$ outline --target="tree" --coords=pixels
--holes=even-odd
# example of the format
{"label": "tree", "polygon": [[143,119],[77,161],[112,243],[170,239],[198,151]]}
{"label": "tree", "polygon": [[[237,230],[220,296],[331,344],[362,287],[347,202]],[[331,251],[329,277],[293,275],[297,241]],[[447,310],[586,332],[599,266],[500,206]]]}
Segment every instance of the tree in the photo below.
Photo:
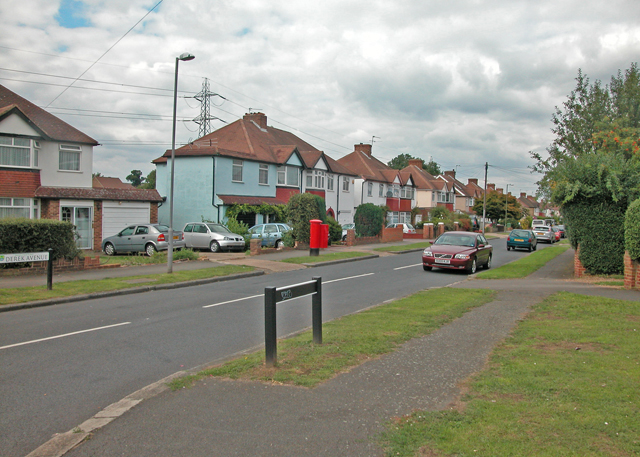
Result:
{"label": "tree", "polygon": [[293,194],[287,204],[287,209],[293,231],[293,237],[298,241],[308,243],[310,236],[310,220],[317,219],[321,219],[318,202],[316,200],[315,195],[309,193]]}
{"label": "tree", "polygon": [[428,163],[424,163],[422,168],[433,176],[437,176],[441,174],[442,174],[441,168],[440,167],[432,158]]}
{"label": "tree", "polygon": [[130,174],[126,177],[126,180],[130,182],[135,187],[139,187],[143,183],[144,179],[142,176],[142,171],[140,170],[132,170]]}
{"label": "tree", "polygon": [[[495,222],[505,218],[505,209],[507,213],[507,219],[520,219],[523,214],[522,208],[515,196],[509,195],[505,196],[505,195],[496,191],[488,191],[486,201],[487,205],[486,210],[486,217]],[[477,215],[483,215],[484,199],[477,199],[473,209]]]}
{"label": "tree", "polygon": [[148,174],[146,178],[144,178],[144,182],[140,187],[140,188],[147,189],[155,189],[156,187],[156,170],[154,169]]}
{"label": "tree", "polygon": [[408,154],[399,154],[386,164],[391,168],[401,170],[409,165],[409,160],[416,159],[416,158]]}
{"label": "tree", "polygon": [[92,173],[92,177],[103,177],[103,175],[99,172],[95,172],[97,173]]}
{"label": "tree", "polygon": [[382,230],[385,218],[385,209],[372,203],[365,203],[357,206],[354,216],[355,230],[358,235],[364,237],[377,236]]}
{"label": "tree", "polygon": [[614,76],[609,85],[604,86],[598,81],[590,85],[588,78],[579,70],[576,89],[569,95],[562,109],[557,108],[553,118],[555,139],[547,149],[549,157],[545,159],[538,154],[531,154],[536,161],[533,169],[543,174],[539,187],[554,203],[559,205],[567,225],[569,239],[574,248],[580,246],[580,261],[590,273],[595,274],[620,272],[623,268],[624,232],[620,227],[628,205],[640,195],[640,71],[634,63],[629,69]]}

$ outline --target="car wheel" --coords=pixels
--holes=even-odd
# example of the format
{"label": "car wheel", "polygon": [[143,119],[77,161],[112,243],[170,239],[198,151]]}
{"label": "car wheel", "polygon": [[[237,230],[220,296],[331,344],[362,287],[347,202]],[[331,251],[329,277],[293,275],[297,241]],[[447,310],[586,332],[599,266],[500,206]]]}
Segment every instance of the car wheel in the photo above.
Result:
{"label": "car wheel", "polygon": [[423,270],[427,271],[431,271],[432,269],[432,267],[430,266],[423,265]]}
{"label": "car wheel", "polygon": [[532,249],[534,250],[532,251],[536,251],[537,249],[537,245],[538,244],[534,245]]}
{"label": "car wheel", "polygon": [[281,240],[277,240],[275,244],[276,249],[282,249],[284,246],[284,242]]}
{"label": "car wheel", "polygon": [[220,246],[217,241],[212,241],[210,244],[210,251],[215,253],[220,251]]}
{"label": "car wheel", "polygon": [[477,270],[477,268],[476,259],[474,258],[470,267],[468,270],[469,274],[475,274]]}
{"label": "car wheel", "polygon": [[490,255],[485,265],[484,266],[485,269],[487,270],[491,268],[492,259],[492,255],[491,257]]}
{"label": "car wheel", "polygon": [[156,253],[157,251],[154,245],[150,243],[145,246],[145,250],[146,254],[150,257],[154,255],[155,251]]}
{"label": "car wheel", "polygon": [[509,246],[507,246],[507,251],[510,251],[511,249],[511,247]]}
{"label": "car wheel", "polygon": [[105,243],[104,251],[106,255],[111,256],[115,255],[116,253],[116,251],[114,245],[111,243],[107,243],[106,245]]}
{"label": "car wheel", "polygon": [[528,248],[528,252],[531,252],[533,250],[532,246],[529,246]]}

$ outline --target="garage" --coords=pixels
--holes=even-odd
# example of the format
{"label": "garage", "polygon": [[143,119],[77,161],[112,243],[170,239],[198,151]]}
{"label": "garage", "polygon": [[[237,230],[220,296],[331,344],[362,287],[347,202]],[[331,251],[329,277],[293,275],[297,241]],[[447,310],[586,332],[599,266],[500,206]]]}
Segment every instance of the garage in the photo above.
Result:
{"label": "garage", "polygon": [[102,228],[102,237],[105,238],[114,235],[127,226],[133,224],[142,223],[146,224],[150,223],[150,203],[136,201],[132,202],[122,201],[103,201]]}

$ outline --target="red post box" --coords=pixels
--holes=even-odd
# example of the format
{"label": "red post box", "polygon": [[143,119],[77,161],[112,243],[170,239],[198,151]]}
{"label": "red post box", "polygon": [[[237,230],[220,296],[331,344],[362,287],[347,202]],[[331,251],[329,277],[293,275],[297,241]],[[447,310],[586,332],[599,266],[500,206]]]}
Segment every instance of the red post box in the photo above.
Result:
{"label": "red post box", "polygon": [[321,226],[322,220],[310,220],[310,236],[309,240],[310,250],[310,256],[319,256],[319,249],[321,246]]}
{"label": "red post box", "polygon": [[321,231],[320,244],[320,248],[327,248],[328,246],[329,232],[329,225],[327,224],[322,224],[320,225]]}

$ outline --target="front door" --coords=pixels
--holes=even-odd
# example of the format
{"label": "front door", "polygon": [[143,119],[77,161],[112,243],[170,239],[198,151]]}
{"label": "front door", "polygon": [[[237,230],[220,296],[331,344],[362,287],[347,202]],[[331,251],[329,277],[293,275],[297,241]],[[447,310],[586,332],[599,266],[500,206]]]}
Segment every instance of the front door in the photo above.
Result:
{"label": "front door", "polygon": [[79,249],[91,249],[93,244],[92,241],[92,207],[77,207],[63,206],[61,209],[61,220],[70,222],[74,227],[76,238],[76,244]]}

